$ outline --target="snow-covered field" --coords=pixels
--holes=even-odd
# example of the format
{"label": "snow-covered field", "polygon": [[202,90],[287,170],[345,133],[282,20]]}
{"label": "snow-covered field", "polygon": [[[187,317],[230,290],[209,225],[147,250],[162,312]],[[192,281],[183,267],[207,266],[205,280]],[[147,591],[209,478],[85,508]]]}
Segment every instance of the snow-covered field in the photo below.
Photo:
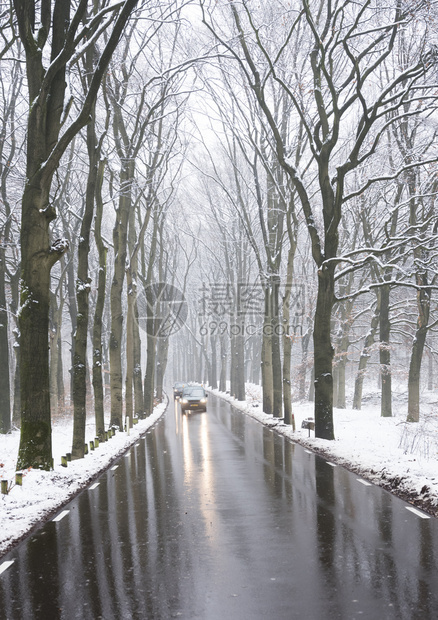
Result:
{"label": "snow-covered field", "polygon": [[[236,408],[294,440],[326,455],[330,459],[344,465],[376,484],[383,486],[434,515],[438,516],[438,432],[437,395],[430,393],[423,394],[422,419],[419,424],[406,424],[406,395],[401,393],[394,395],[394,418],[381,418],[377,398],[368,397],[361,410],[335,410],[334,417],[336,439],[332,442],[314,438],[314,433],[301,428],[302,419],[313,416],[313,403],[294,404],[295,432],[281,421],[263,413],[261,406],[261,390],[259,386],[248,385],[246,402],[236,401],[225,393],[212,392],[231,401]],[[71,450],[72,421],[55,421],[53,429],[54,470],[50,472],[32,471],[24,472],[22,487],[14,485],[19,439],[19,432],[15,431],[7,435],[0,435],[0,479],[9,481],[11,487],[8,495],[0,495],[0,556],[34,526],[51,515],[109,466],[113,459],[120,455],[156,422],[165,410],[166,404],[157,405],[152,415],[134,426],[129,434],[121,432],[82,459],[70,462],[67,468],[61,466],[61,457]],[[87,442],[94,438],[94,423],[91,417],[87,429]]]}

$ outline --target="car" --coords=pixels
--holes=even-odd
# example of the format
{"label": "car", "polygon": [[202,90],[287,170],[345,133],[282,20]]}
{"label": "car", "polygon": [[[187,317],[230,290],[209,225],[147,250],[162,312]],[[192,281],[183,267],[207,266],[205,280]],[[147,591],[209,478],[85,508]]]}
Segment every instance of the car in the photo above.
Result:
{"label": "car", "polygon": [[203,386],[194,385],[196,386],[188,386],[184,388],[181,396],[180,401],[181,409],[183,413],[188,410],[197,411],[201,411],[205,412],[207,409],[207,394]]}
{"label": "car", "polygon": [[185,384],[181,382],[175,382],[173,389],[174,398],[180,398],[182,394]]}

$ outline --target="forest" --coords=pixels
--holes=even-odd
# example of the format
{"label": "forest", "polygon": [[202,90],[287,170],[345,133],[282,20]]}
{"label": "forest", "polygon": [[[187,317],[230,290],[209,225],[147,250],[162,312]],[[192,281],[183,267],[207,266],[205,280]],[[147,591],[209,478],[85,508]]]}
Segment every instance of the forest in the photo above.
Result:
{"label": "forest", "polygon": [[56,416],[73,418],[72,457],[83,458],[86,417],[95,417],[96,436],[104,441],[107,428],[121,428],[149,415],[171,381],[197,381],[244,399],[246,382],[262,385],[263,411],[294,425],[293,401],[314,401],[315,437],[334,440],[333,407],[361,409],[367,384],[380,392],[381,416],[392,416],[392,391],[403,385],[408,393],[408,423],[420,422],[422,390],[437,389],[437,260],[438,4],[427,0],[297,0],[268,2],[196,0],[0,0],[0,432],[21,429],[17,469],[53,467],[51,429]]}

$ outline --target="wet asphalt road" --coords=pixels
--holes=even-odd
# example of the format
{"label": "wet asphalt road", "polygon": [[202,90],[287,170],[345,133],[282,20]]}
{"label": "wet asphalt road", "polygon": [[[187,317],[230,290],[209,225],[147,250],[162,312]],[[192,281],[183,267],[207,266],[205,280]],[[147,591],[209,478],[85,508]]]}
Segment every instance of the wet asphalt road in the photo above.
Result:
{"label": "wet asphalt road", "polygon": [[0,618],[9,620],[102,619],[107,620],[143,619],[164,620],[172,618],[212,620],[367,619],[371,620],[438,619],[438,521],[409,511],[406,504],[381,489],[366,485],[357,477],[294,444],[232,408],[225,402],[210,396],[207,413],[182,414],[177,404],[171,403],[166,414],[125,456],[60,512],[59,520],[49,522],[1,560],[12,563],[0,576]]}

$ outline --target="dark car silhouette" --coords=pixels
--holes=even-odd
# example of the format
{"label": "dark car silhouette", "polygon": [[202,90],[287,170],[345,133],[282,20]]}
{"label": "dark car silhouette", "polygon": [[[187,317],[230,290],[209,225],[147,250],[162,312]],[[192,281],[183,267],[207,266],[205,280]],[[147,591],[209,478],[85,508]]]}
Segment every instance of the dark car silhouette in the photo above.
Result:
{"label": "dark car silhouette", "polygon": [[182,394],[185,384],[181,382],[176,382],[173,387],[173,390],[174,398],[180,398]]}
{"label": "dark car silhouette", "polygon": [[207,411],[207,395],[204,388],[201,386],[186,386],[183,390],[180,400],[181,409],[183,413],[187,410],[200,411]]}

